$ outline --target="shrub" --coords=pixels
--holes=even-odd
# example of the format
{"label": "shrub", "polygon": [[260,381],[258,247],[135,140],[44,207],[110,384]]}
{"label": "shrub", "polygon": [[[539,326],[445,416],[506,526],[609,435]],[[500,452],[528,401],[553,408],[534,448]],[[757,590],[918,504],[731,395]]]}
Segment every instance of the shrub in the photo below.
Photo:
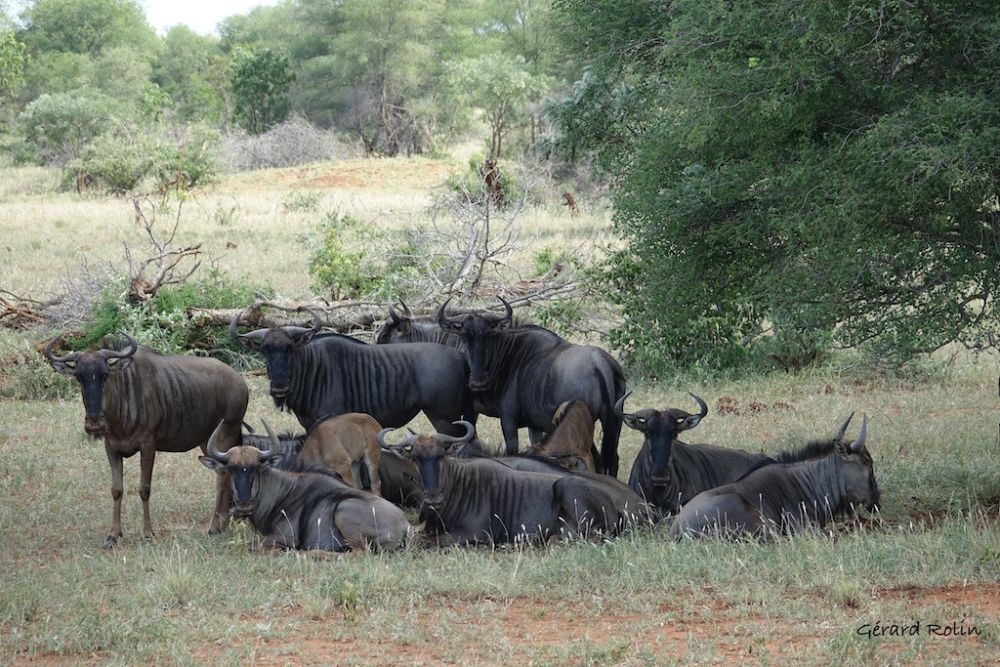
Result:
{"label": "shrub", "polygon": [[78,156],[85,145],[107,130],[113,119],[111,111],[116,106],[113,100],[97,90],[82,88],[71,92],[41,95],[29,104],[18,118],[18,124],[27,142],[33,146],[36,158],[40,162],[50,164],[62,164]]}
{"label": "shrub", "polygon": [[361,152],[356,142],[345,139],[332,130],[321,129],[300,118],[294,117],[262,134],[254,136],[242,131],[232,132],[226,135],[222,145],[223,158],[232,172],[293,166],[309,163],[358,156]]}
{"label": "shrub", "polygon": [[[446,187],[462,199],[472,203],[485,204],[487,200],[487,188],[485,183],[484,170],[485,160],[482,155],[474,155],[470,159],[464,172],[453,174],[447,180]],[[501,209],[511,202],[516,201],[524,197],[526,193],[514,175],[512,170],[506,163],[497,163],[498,179],[497,186],[499,194],[497,204]]]}

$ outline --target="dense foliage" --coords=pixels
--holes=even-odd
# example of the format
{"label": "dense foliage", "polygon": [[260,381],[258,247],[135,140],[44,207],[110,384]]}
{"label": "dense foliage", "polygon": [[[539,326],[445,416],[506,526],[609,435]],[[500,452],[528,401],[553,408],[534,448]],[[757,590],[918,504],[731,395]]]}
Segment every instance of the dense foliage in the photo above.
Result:
{"label": "dense foliage", "polygon": [[570,93],[552,107],[567,155],[593,154],[599,167],[616,179],[616,225],[628,244],[608,265],[612,296],[622,304],[626,322],[616,333],[616,343],[657,372],[684,365],[731,367],[763,361],[793,368],[811,362],[830,345],[867,346],[902,358],[956,341],[977,346],[1000,322],[996,301],[1000,239],[998,196],[1000,151],[1000,17],[993,2],[906,1],[815,3],[737,0],[614,1],[558,0],[569,50],[585,56],[585,69]]}

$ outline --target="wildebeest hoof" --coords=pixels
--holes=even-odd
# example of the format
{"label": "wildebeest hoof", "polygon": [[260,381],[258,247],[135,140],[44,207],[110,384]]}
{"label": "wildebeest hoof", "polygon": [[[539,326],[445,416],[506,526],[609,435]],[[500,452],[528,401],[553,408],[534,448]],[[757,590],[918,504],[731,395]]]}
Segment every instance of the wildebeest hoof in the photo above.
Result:
{"label": "wildebeest hoof", "polygon": [[117,542],[117,538],[113,535],[108,535],[105,539],[103,544],[103,548],[108,549],[114,548]]}

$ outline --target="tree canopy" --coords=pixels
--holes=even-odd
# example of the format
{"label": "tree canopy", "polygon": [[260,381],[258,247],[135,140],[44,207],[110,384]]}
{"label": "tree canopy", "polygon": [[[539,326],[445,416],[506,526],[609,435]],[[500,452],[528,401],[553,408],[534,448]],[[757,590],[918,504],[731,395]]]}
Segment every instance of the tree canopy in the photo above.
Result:
{"label": "tree canopy", "polygon": [[1000,16],[993,2],[896,0],[825,3],[735,0],[614,1],[558,0],[568,50],[586,55],[581,79],[551,109],[567,155],[590,153],[615,182],[615,221],[628,246],[610,262],[611,293],[624,306],[625,324],[616,332],[617,344],[659,372],[681,365],[738,366],[757,359],[790,367],[809,363],[829,345],[866,345],[902,357],[957,341],[977,346],[1000,321],[996,300],[1000,254],[998,187],[1000,148]]}

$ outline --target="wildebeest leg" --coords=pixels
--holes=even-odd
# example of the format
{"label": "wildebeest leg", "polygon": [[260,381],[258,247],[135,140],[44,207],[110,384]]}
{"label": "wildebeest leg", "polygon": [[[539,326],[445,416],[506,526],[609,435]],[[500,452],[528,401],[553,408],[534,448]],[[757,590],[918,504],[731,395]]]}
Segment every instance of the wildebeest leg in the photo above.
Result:
{"label": "wildebeest leg", "polygon": [[501,428],[506,448],[507,455],[513,455],[517,454],[519,446],[518,429],[515,419],[502,417],[501,415]]}
{"label": "wildebeest leg", "polygon": [[111,493],[113,501],[113,518],[111,530],[104,542],[104,548],[110,548],[115,546],[118,537],[122,536],[121,525],[121,507],[123,492],[123,456],[106,444],[106,452],[111,470]]}
{"label": "wildebeest leg", "polygon": [[600,420],[603,433],[602,437],[600,466],[603,472],[613,477],[617,477],[619,467],[618,444],[622,422],[611,410],[606,409]]}
{"label": "wildebeest leg", "polygon": [[[216,534],[225,530],[228,524],[232,499],[232,494],[230,480],[227,473],[216,474],[216,500],[210,522],[209,534]],[[224,422],[220,431],[220,442],[219,447],[220,451],[226,451],[231,447],[240,442],[242,422]],[[201,449],[207,456],[207,443],[202,443]]]}
{"label": "wildebeest leg", "polygon": [[364,462],[367,469],[370,482],[370,488],[372,493],[381,497],[381,483],[379,475],[380,459],[380,448],[366,448],[364,456]]}
{"label": "wildebeest leg", "polygon": [[140,478],[139,493],[142,504],[143,518],[143,535],[145,539],[150,540],[154,537],[149,508],[149,502],[151,491],[151,482],[156,449],[151,445],[140,450]]}
{"label": "wildebeest leg", "polygon": [[529,438],[531,444],[535,444],[540,443],[543,439],[545,435],[545,431],[533,428],[529,428]]}

